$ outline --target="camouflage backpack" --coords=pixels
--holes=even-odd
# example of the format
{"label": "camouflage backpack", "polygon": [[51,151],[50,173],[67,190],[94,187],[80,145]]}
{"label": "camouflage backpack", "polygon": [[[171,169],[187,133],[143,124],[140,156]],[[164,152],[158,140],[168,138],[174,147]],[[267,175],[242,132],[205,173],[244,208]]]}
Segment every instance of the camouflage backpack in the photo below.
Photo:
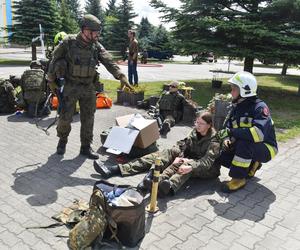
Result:
{"label": "camouflage backpack", "polygon": [[9,82],[9,80],[0,79],[0,113],[14,113],[16,110],[16,105],[15,94],[13,85]]}

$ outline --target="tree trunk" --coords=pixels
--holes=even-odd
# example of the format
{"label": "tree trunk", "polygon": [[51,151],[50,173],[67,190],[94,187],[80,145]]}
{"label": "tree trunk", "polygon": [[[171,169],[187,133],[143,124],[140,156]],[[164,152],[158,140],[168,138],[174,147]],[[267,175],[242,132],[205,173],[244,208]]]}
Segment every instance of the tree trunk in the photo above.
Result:
{"label": "tree trunk", "polygon": [[300,96],[300,84],[299,82],[298,89],[298,96]]}
{"label": "tree trunk", "polygon": [[246,71],[251,73],[253,72],[253,68],[254,58],[252,57],[245,57],[244,64],[244,71]]}
{"label": "tree trunk", "polygon": [[288,64],[286,63],[284,63],[282,68],[281,75],[286,76],[288,67]]}

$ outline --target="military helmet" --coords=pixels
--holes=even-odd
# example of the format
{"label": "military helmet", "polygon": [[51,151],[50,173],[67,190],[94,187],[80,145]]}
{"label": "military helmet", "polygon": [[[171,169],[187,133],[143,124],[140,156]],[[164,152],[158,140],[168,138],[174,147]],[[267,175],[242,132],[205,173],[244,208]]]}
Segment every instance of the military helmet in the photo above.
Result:
{"label": "military helmet", "polygon": [[31,70],[33,68],[42,68],[42,66],[40,62],[41,61],[34,60],[32,61],[31,61],[30,66]]}
{"label": "military helmet", "polygon": [[56,34],[54,38],[54,44],[55,46],[59,44],[60,42],[61,41],[68,35],[64,32],[60,32]]}
{"label": "military helmet", "polygon": [[249,72],[241,71],[232,76],[228,81],[231,84],[235,85],[239,88],[241,97],[247,97],[256,96],[257,88],[257,82],[255,76]]}
{"label": "military helmet", "polygon": [[86,28],[92,31],[100,31],[101,29],[101,22],[96,16],[89,14],[87,14],[82,17],[80,25],[81,29]]}

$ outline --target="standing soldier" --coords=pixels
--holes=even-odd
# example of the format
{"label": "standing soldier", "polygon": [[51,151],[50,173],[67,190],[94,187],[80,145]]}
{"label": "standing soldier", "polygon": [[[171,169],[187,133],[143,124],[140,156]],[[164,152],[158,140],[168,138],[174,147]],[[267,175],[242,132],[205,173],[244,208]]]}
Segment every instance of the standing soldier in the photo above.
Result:
{"label": "standing soldier", "polygon": [[178,91],[179,83],[180,82],[174,81],[169,84],[169,91],[163,93],[159,100],[158,99],[157,106],[155,106],[159,109],[159,113],[162,119],[163,124],[161,129],[160,132],[162,135],[166,135],[170,130],[170,128],[174,126],[176,122],[180,121],[182,117],[185,100],[184,96]]}
{"label": "standing soldier", "polygon": [[232,179],[223,185],[223,192],[230,192],[236,191],[242,188],[246,185],[246,178],[254,176],[256,170],[261,166],[261,162],[265,163],[269,161],[276,155],[278,150],[273,122],[270,113],[269,109],[265,102],[257,98],[257,83],[256,79],[251,73],[242,71],[237,73],[228,81],[231,85],[231,91],[233,108],[225,122],[225,129],[219,131],[217,135],[223,144],[223,151],[219,160],[220,164],[230,169],[229,174]]}
{"label": "standing soldier", "polygon": [[138,52],[138,42],[135,37],[136,34],[135,31],[131,30],[128,31],[129,44],[128,65],[128,77],[129,83],[134,85],[138,85],[138,75],[137,70]]}
{"label": "standing soldier", "polygon": [[[49,85],[52,90],[59,88],[55,82],[55,67],[57,62],[63,58],[67,64],[67,71],[65,77],[65,84],[63,87],[63,104],[57,127],[57,136],[60,138],[57,147],[57,154],[64,155],[69,134],[71,130],[71,124],[74,111],[74,107],[77,100],[79,101],[80,107],[81,130],[80,135],[81,143],[80,154],[92,159],[98,159],[99,157],[91,148],[93,137],[94,116],[96,99],[94,83],[97,73],[97,64],[102,63],[106,68],[116,79],[120,80],[121,85],[125,85],[132,89],[127,80],[126,76],[122,74],[118,66],[113,62],[112,57],[103,47],[98,41],[101,27],[101,22],[94,15],[86,14],[81,21],[81,31],[76,35],[68,35],[55,49],[53,53],[53,58],[50,63],[48,74]],[[62,88],[60,87],[61,92]]]}

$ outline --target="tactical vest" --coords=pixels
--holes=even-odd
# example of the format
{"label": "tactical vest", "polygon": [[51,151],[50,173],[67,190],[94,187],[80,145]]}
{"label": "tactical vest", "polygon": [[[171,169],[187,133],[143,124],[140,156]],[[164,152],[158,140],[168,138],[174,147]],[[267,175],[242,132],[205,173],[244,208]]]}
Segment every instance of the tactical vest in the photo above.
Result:
{"label": "tactical vest", "polygon": [[16,111],[16,105],[14,88],[13,86],[8,80],[0,79],[0,113],[12,113]]}
{"label": "tactical vest", "polygon": [[44,71],[40,69],[31,69],[25,71],[22,76],[22,88],[24,92],[33,90],[35,91],[39,91],[44,90]]}
{"label": "tactical vest", "polygon": [[68,66],[68,72],[71,79],[78,78],[84,78],[82,83],[87,83],[91,82],[94,78],[96,74],[96,67],[98,63],[97,49],[95,44],[88,46],[83,47],[76,39],[75,37],[70,36],[68,42],[67,62]]}

